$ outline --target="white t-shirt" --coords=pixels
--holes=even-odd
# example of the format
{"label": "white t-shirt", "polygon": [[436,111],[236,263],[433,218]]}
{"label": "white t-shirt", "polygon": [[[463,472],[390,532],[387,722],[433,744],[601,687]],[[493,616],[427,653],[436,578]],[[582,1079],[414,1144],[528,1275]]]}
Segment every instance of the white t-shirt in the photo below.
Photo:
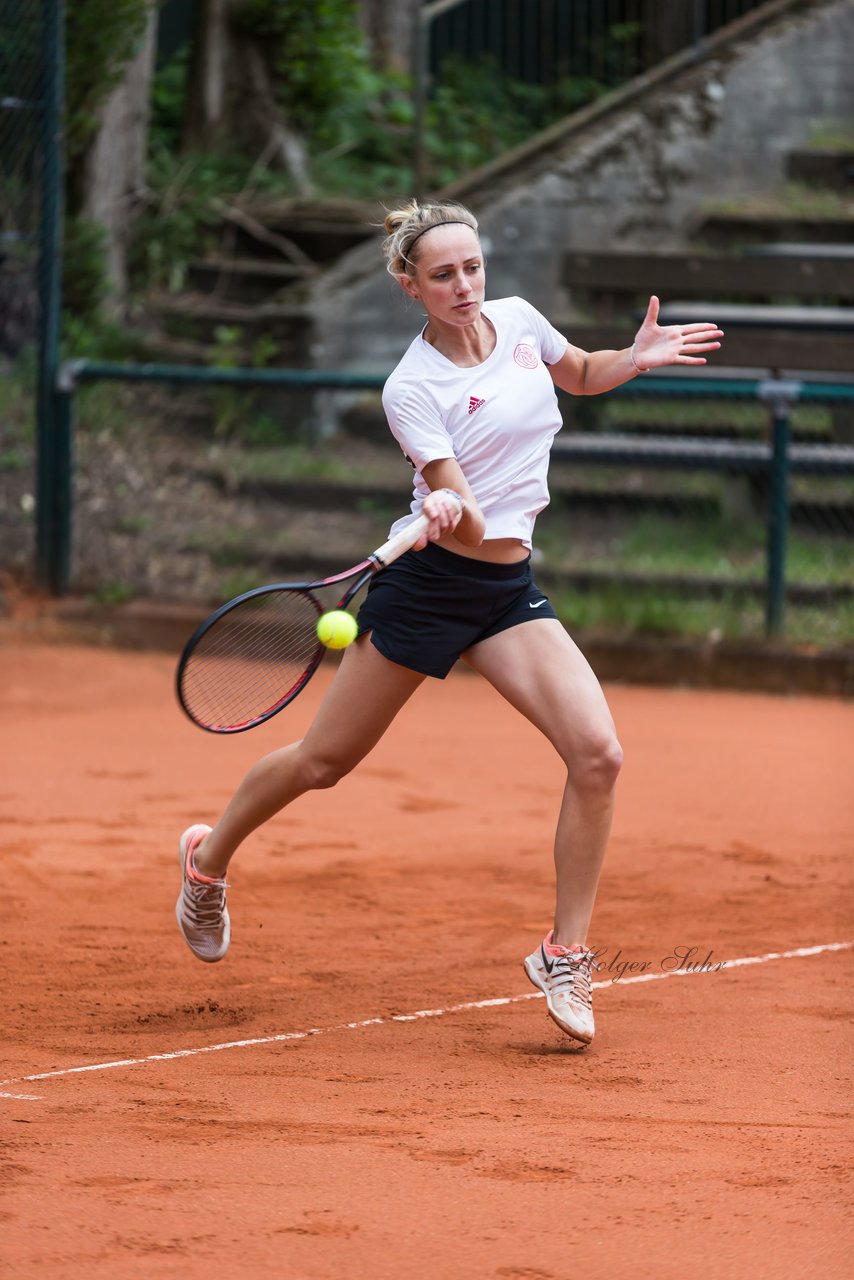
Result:
{"label": "white t-shirt", "polygon": [[430,462],[447,458],[456,458],[486,519],[486,539],[517,538],[530,548],[535,518],[548,502],[547,472],[552,441],[562,424],[553,382],[546,366],[560,361],[568,342],[536,309],[519,297],[483,303],[482,314],[494,325],[496,346],[486,361],[474,367],[459,368],[423,339],[423,332],[417,336],[384,386],[383,404],[392,432],[415,470],[412,514],[394,523],[392,535],[408,525],[419,513],[429,490],[420,472]]}

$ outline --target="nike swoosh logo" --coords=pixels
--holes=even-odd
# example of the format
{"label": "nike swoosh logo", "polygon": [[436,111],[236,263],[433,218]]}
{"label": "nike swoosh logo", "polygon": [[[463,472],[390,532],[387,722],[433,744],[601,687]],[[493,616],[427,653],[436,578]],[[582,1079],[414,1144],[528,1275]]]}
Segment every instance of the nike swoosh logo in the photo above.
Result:
{"label": "nike swoosh logo", "polygon": [[536,609],[548,602],[545,598],[535,602],[529,602],[529,608]]}
{"label": "nike swoosh logo", "polygon": [[546,973],[550,974],[554,966],[555,961],[550,961],[542,947],[541,948],[541,956]]}

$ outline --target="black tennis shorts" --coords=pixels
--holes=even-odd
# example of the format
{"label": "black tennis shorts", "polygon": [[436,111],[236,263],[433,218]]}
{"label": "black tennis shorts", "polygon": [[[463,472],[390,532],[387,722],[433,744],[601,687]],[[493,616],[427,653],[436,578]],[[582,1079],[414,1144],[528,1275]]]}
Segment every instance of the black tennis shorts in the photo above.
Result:
{"label": "black tennis shorts", "polygon": [[534,584],[530,559],[512,564],[491,563],[460,556],[430,542],[421,552],[409,551],[374,577],[357,618],[360,633],[372,631],[372,642],[381,654],[389,660],[423,674],[444,679],[462,652],[475,644],[523,622],[557,616],[548,597]]}

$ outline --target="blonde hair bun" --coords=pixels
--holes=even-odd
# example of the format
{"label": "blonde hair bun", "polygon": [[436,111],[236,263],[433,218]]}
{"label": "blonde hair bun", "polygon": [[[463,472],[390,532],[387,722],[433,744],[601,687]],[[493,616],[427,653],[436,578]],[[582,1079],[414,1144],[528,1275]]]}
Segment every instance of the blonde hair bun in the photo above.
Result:
{"label": "blonde hair bun", "polygon": [[415,243],[422,234],[434,227],[449,223],[458,223],[468,226],[477,234],[478,222],[473,213],[462,205],[454,203],[429,203],[421,204],[413,198],[406,206],[387,212],[384,222],[384,227],[387,234],[383,246],[388,272],[393,275],[413,274],[420,249]]}

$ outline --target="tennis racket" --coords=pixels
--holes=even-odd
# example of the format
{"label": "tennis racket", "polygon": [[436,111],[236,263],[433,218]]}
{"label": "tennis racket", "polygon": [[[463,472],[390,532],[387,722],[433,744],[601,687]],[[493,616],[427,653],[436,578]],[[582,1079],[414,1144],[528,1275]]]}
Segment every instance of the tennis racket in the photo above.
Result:
{"label": "tennis racket", "polygon": [[358,564],[339,574],[312,582],[275,584],[250,590],[224,604],[200,625],[185,645],[176,672],[177,696],[183,710],[194,723],[206,731],[222,734],[242,732],[266,721],[279,712],[303,690],[319,665],[325,650],[317,635],[317,622],[325,610],[315,591],[355,579],[338,602],[337,609],[345,609],[360,589],[378,572],[412,547],[428,528],[428,518],[421,516]]}

